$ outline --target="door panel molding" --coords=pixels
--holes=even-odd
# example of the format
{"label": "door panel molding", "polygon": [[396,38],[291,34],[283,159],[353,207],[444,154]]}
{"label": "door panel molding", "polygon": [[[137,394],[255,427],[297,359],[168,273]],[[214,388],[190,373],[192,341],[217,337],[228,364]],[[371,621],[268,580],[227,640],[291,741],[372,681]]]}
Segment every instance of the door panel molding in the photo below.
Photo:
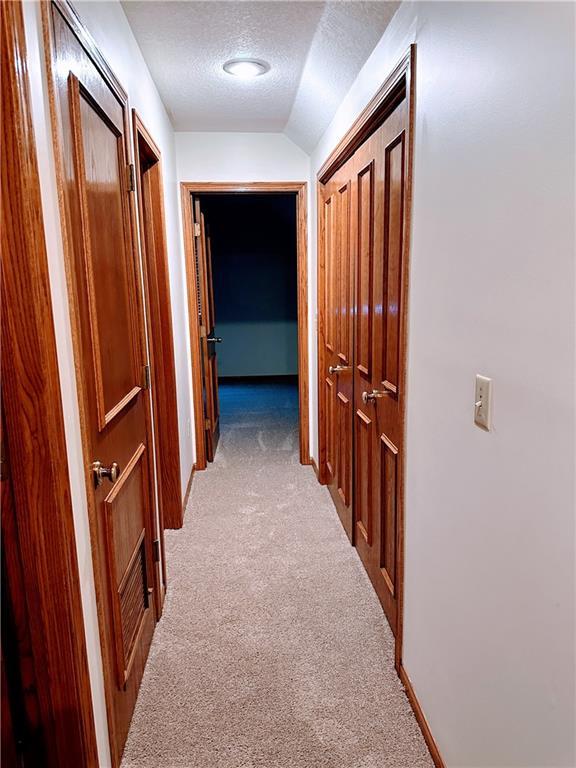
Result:
{"label": "door panel molding", "polygon": [[192,375],[196,452],[195,468],[200,471],[208,466],[204,436],[204,426],[202,380],[202,356],[197,289],[198,281],[193,223],[194,219],[193,195],[210,192],[233,193],[253,192],[272,193],[292,192],[296,194],[297,218],[297,284],[298,332],[299,441],[300,463],[310,465],[309,438],[308,346],[308,284],[307,261],[307,182],[302,182],[181,182],[180,187],[186,264],[190,338],[192,365]]}

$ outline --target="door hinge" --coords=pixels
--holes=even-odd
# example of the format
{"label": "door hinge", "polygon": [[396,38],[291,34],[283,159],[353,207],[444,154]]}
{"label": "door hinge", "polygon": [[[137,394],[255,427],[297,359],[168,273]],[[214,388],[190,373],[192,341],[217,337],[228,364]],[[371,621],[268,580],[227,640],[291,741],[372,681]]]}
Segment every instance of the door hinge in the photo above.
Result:
{"label": "door hinge", "polygon": [[153,552],[153,561],[155,562],[159,562],[160,560],[160,543],[159,539],[155,539],[157,540],[153,540],[152,544]]}
{"label": "door hinge", "polygon": [[205,430],[210,430],[212,425],[211,426],[211,421],[208,417],[207,419],[206,417],[204,426]]}
{"label": "door hinge", "polygon": [[194,225],[194,236],[196,237],[200,237],[201,235],[201,228],[199,223],[195,222]]}
{"label": "door hinge", "polygon": [[150,373],[150,366],[151,365],[147,364],[143,366],[143,381],[142,385],[143,389],[150,389],[150,384],[151,380]]}
{"label": "door hinge", "polygon": [[131,192],[135,191],[135,171],[134,164],[130,163],[127,167],[127,177],[128,191]]}

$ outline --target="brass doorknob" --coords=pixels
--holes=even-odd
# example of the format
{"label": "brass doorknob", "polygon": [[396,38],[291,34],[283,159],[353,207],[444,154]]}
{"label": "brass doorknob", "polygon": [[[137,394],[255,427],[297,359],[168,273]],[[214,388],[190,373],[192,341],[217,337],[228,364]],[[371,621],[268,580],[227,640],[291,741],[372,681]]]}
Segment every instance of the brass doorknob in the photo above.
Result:
{"label": "brass doorknob", "polygon": [[369,402],[373,402],[377,399],[385,396],[391,394],[391,392],[387,390],[373,390],[370,392],[364,391],[362,394],[362,400],[364,404],[368,404]]}
{"label": "brass doorknob", "polygon": [[337,366],[329,366],[328,370],[330,374],[336,374],[349,369],[351,367],[349,366],[335,365]]}
{"label": "brass doorknob", "polygon": [[92,465],[92,470],[94,482],[96,488],[103,484],[103,478],[108,478],[113,484],[117,480],[120,474],[120,468],[117,462],[113,462],[109,467],[104,467],[100,461],[94,461]]}

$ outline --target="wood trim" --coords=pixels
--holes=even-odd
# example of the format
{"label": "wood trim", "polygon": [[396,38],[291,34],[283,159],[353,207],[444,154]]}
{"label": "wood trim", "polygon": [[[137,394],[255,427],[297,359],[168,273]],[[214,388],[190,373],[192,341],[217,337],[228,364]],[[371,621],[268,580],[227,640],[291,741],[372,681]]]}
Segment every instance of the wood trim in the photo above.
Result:
{"label": "wood trim", "polygon": [[311,455],[310,460],[310,465],[311,465],[318,480],[319,480],[319,471],[318,466],[314,458]]}
{"label": "wood trim", "polygon": [[437,744],[433,736],[423,711],[417,697],[410,679],[402,663],[401,663],[398,669],[398,675],[405,689],[406,694],[427,746],[433,761],[436,768],[446,768],[445,764],[441,755]]}
{"label": "wood trim", "polygon": [[185,512],[188,505],[189,499],[191,493],[194,476],[196,469],[195,463],[192,467],[183,500],[183,516]]}
{"label": "wood trim", "polygon": [[416,45],[412,44],[408,50],[358,117],[322,165],[317,175],[318,181],[323,184],[333,175],[335,171],[349,159],[357,149],[384,120],[389,113],[397,106],[409,89],[403,90],[406,83],[406,76],[412,69],[414,72]]}
{"label": "wood trim", "polygon": [[304,192],[308,184],[305,182],[203,182],[181,182],[181,187],[185,187],[190,193],[233,193],[250,192],[277,193],[292,192],[299,193],[303,188]]}
{"label": "wood trim", "polygon": [[194,418],[195,440],[195,469],[200,470],[206,469],[207,465],[205,442],[201,366],[201,350],[200,329],[198,321],[199,310],[196,292],[195,241],[193,229],[193,207],[191,194],[181,183],[181,198],[183,230],[186,270],[190,342],[192,371],[191,369]]}
{"label": "wood trim", "polygon": [[195,289],[196,273],[194,250],[192,195],[203,193],[233,193],[252,192],[275,193],[295,192],[297,196],[297,256],[298,294],[298,343],[299,429],[300,463],[310,464],[309,441],[308,337],[307,188],[307,182],[180,182],[186,268],[192,366],[192,375],[196,446],[196,469],[203,470],[207,466],[204,436],[202,405],[201,353],[197,298]]}
{"label": "wood trim", "polygon": [[[170,286],[166,238],[161,156],[160,150],[134,108],[132,114],[134,151],[136,174],[140,244],[143,266],[145,302],[152,384],[152,400],[154,419],[156,470],[159,499],[159,515],[161,532],[156,531],[156,538],[160,537],[163,550],[163,528],[181,528],[183,521],[183,512],[180,479],[180,468],[179,433]],[[157,175],[153,189],[144,189],[145,183],[144,174],[153,170]],[[145,193],[149,198],[149,205],[151,209],[151,221],[146,220]],[[150,253],[149,242],[154,252]]]}
{"label": "wood trim", "polygon": [[326,401],[324,381],[325,361],[325,324],[324,315],[325,297],[324,282],[325,225],[324,206],[321,184],[318,180],[317,187],[317,301],[317,349],[318,361],[317,376],[318,428],[318,479],[321,484],[327,484],[325,432],[326,428]]}
{"label": "wood trim", "polygon": [[59,377],[35,143],[30,106],[22,8],[20,2],[1,3],[2,97],[2,141],[6,156],[2,168],[2,395],[20,544],[41,717],[46,745],[46,764],[52,766],[98,766],[98,759],[87,657]]}
{"label": "wood trim", "polygon": [[128,95],[101,52],[92,36],[88,30],[84,25],[76,10],[68,0],[48,0],[48,2],[43,2],[43,6],[51,4],[55,5],[60,13],[66,21],[80,42],[105,80],[106,80],[120,102],[124,103],[128,101]]}
{"label": "wood trim", "polygon": [[[404,280],[402,287],[403,300],[403,312],[401,318],[401,341],[402,347],[400,353],[403,357],[402,375],[399,385],[402,392],[407,393],[408,310],[412,219],[413,172],[414,138],[416,93],[415,87],[416,59],[416,44],[412,44],[409,50],[395,71],[396,77],[405,79],[405,90],[408,108],[408,119],[406,149],[406,181],[403,244],[403,258],[405,263]],[[398,672],[402,664],[404,613],[404,573],[405,551],[405,477],[406,455],[406,419],[407,397],[403,397],[404,406],[402,415],[403,447],[399,478],[399,493],[400,505],[397,532],[397,569],[396,586],[398,594],[397,617],[397,629],[395,649],[395,665]]]}
{"label": "wood trim", "polygon": [[300,462],[304,465],[310,464],[309,437],[309,375],[308,324],[308,270],[307,247],[307,185],[303,184],[297,191],[297,286],[298,296],[297,301],[298,323],[298,357],[299,417],[300,425],[299,432]]}

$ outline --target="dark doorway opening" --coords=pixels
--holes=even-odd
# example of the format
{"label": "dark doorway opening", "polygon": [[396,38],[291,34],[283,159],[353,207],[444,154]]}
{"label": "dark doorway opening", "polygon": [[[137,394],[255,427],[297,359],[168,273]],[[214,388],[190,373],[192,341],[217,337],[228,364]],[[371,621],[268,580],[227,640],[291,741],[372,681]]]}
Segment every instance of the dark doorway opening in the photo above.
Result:
{"label": "dark doorway opening", "polygon": [[217,346],[217,369],[220,430],[239,428],[243,422],[270,428],[280,421],[298,431],[298,300],[297,245],[297,198],[295,193],[213,193],[198,195],[210,254],[214,312],[213,337]]}

